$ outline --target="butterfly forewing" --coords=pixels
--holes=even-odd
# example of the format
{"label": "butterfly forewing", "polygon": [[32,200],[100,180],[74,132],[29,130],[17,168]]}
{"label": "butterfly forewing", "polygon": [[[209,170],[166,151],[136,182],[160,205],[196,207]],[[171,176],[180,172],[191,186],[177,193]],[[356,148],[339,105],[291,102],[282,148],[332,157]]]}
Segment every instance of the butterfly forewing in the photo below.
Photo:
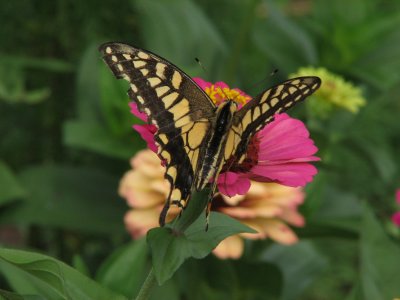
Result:
{"label": "butterfly forewing", "polygon": [[313,93],[319,88],[321,81],[318,77],[309,76],[311,77],[301,77],[290,79],[263,92],[249,102],[236,113],[233,125],[231,129],[232,133],[239,141],[233,149],[231,154],[234,160],[240,161],[244,158],[250,138],[267,124],[273,120],[275,114],[284,112]]}
{"label": "butterfly forewing", "polygon": [[104,60],[117,78],[122,78],[130,82],[129,96],[138,106],[139,110],[146,113],[149,119],[158,129],[155,135],[155,140],[158,145],[158,152],[165,162],[166,168],[166,177],[171,185],[170,193],[163,211],[160,217],[160,223],[163,224],[169,205],[173,204],[184,208],[190,196],[193,182],[201,153],[207,141],[209,133],[215,118],[215,106],[206,94],[181,70],[164,59],[150,52],[119,43],[107,43],[100,47]]}

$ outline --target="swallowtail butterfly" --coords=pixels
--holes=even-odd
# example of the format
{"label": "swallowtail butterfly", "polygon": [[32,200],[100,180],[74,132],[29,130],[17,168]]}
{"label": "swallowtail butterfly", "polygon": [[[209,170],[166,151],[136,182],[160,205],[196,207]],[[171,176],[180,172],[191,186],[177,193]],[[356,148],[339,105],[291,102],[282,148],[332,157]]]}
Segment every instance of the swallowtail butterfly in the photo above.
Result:
{"label": "swallowtail butterfly", "polygon": [[[322,83],[318,77],[301,77],[290,79],[264,91],[239,109],[234,101],[228,100],[217,107],[206,93],[184,72],[167,60],[146,50],[119,43],[107,43],[100,46],[100,50],[106,63],[117,78],[126,80],[131,84],[127,94],[137,105],[139,110],[147,114],[148,120],[158,128],[154,137],[158,147],[158,155],[164,160],[166,168],[165,178],[170,182],[171,188],[163,210],[160,216],[160,224],[164,226],[166,214],[171,204],[184,208],[187,204],[193,190],[201,190],[214,178],[218,177],[224,165],[229,161],[230,166],[245,160],[247,147],[251,138],[261,129],[274,118],[274,114],[284,112],[316,91]],[[210,198],[216,190],[216,179],[212,184]]]}

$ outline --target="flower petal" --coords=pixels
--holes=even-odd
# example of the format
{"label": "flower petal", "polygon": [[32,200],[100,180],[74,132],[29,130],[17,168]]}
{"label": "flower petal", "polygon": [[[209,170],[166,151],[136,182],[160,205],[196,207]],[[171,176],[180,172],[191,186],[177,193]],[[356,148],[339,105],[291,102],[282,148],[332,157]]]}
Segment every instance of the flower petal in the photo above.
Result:
{"label": "flower petal", "polygon": [[243,195],[249,190],[250,186],[250,180],[247,178],[242,176],[241,177],[239,173],[229,172],[225,172],[218,177],[217,182],[219,191],[223,194],[231,197],[237,194],[242,195]]}
{"label": "flower petal", "polygon": [[260,226],[267,236],[268,236],[272,239],[282,244],[286,245],[290,245],[294,244],[298,242],[298,238],[294,232],[290,229],[291,228],[281,221],[276,219],[258,219]]}
{"label": "flower petal", "polygon": [[282,209],[278,206],[274,205],[268,205],[270,206],[258,207],[246,207],[242,206],[232,207],[223,207],[219,209],[222,212],[232,217],[240,219],[246,219],[260,217],[264,217],[269,218],[279,216],[283,213]]}
{"label": "flower petal", "polygon": [[141,136],[146,142],[149,149],[156,153],[157,153],[157,147],[154,140],[154,134],[156,131],[156,129],[154,125],[149,125],[145,124],[147,125],[133,125],[133,127]]}
{"label": "flower petal", "polygon": [[309,137],[309,133],[304,125],[301,121],[291,118],[286,114],[275,115],[275,120],[269,124],[256,135],[260,142],[259,146],[260,150],[258,154],[258,159],[271,161],[280,160],[288,160],[310,156],[316,153],[318,149]]}
{"label": "flower petal", "polygon": [[400,227],[400,211],[395,213],[392,216],[392,221],[396,226]]}
{"label": "flower petal", "polygon": [[284,210],[282,214],[279,217],[291,225],[298,227],[303,227],[305,224],[305,220],[303,216],[296,210]]}
{"label": "flower petal", "polygon": [[204,90],[207,88],[210,88],[212,85],[212,83],[206,81],[199,77],[195,77],[193,78],[192,78],[194,82],[198,85],[199,85],[200,88]]}
{"label": "flower petal", "polygon": [[258,165],[254,166],[251,170],[251,178],[257,181],[266,182],[276,182],[284,185],[293,187],[304,186],[308,183],[312,181],[314,175],[316,175],[318,171],[314,166],[308,163],[284,163],[286,164],[274,165]]}
{"label": "flower petal", "polygon": [[214,83],[215,88],[225,89],[225,88],[229,89],[229,86],[224,82],[221,81]]}
{"label": "flower petal", "polygon": [[237,259],[241,257],[243,253],[244,249],[244,242],[242,238],[238,235],[232,235],[234,236],[230,236],[219,243],[219,245],[213,250],[213,254],[222,259]]}
{"label": "flower petal", "polygon": [[147,118],[148,119],[146,114],[139,111],[139,110],[136,103],[134,102],[130,102],[129,105],[131,109],[131,113],[135,116],[142,120],[142,121],[147,122]]}
{"label": "flower petal", "polygon": [[[165,202],[166,197],[165,193],[156,191],[152,189],[150,184],[155,180],[145,176],[137,170],[131,170],[124,175],[120,182],[119,188],[118,192],[121,197],[125,198],[129,206],[137,208],[147,208],[159,205]],[[163,178],[158,180],[163,182]]]}
{"label": "flower petal", "polygon": [[146,235],[147,231],[151,229],[159,226],[158,221],[160,210],[152,208],[148,209],[139,209],[131,210],[125,214],[124,221],[127,229],[130,233],[134,239],[137,239],[145,235]]}
{"label": "flower petal", "polygon": [[[264,182],[276,182],[284,185],[296,187],[297,186],[303,186],[312,180],[314,175],[317,173],[317,169],[308,162],[320,160],[314,155],[318,150],[314,143],[309,137],[309,133],[305,126],[301,121],[291,118],[286,114],[276,114],[273,122],[270,123],[254,137],[257,141],[258,145],[258,153],[256,154],[257,164],[251,168],[248,177],[254,180]],[[255,154],[249,153],[250,157]]]}
{"label": "flower petal", "polygon": [[138,152],[130,161],[131,166],[135,169],[140,171],[144,175],[151,178],[158,179],[164,179],[165,168],[161,164],[159,157],[153,152],[148,149]]}

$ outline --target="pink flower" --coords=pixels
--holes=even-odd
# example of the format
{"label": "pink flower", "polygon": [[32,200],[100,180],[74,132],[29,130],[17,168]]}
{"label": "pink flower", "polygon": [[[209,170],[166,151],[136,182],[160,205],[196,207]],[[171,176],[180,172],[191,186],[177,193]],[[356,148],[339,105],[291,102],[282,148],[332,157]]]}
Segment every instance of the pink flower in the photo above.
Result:
{"label": "pink flower", "polygon": [[225,83],[220,81],[214,84],[207,82],[200,78],[197,77],[192,79],[209,95],[209,96],[216,105],[220,105],[223,102],[228,98],[233,100],[238,103],[238,107],[240,108],[250,100],[251,100],[251,97],[239,89],[238,88],[232,89]]}
{"label": "pink flower", "polygon": [[[309,162],[321,160],[314,155],[318,150],[309,136],[309,132],[301,121],[291,118],[286,114],[276,114],[274,120],[257,133],[249,142],[245,161],[240,164],[225,166],[217,180],[219,192],[229,196],[244,195],[250,187],[250,180],[265,182],[274,182],[293,187],[304,186],[311,181],[318,170]],[[231,99],[239,104],[239,108],[252,99],[240,89],[230,89],[228,85],[222,82],[218,82],[214,84],[207,82],[200,78],[193,79],[206,92],[214,103],[218,105],[227,99]],[[135,125],[134,127],[146,142],[152,151],[157,152],[153,136],[157,129],[154,125]],[[135,104],[131,103],[131,112],[146,122],[146,116],[139,112]]]}
{"label": "pink flower", "polygon": [[400,227],[400,211],[396,212],[392,215],[392,219],[391,217],[393,223],[397,226]]}
{"label": "pink flower", "polygon": [[[154,134],[156,133],[157,129],[153,124],[144,124],[142,125],[133,125],[132,127],[140,134],[143,139],[147,144],[148,148],[154,152],[157,153],[157,147],[154,140]],[[147,122],[147,118],[146,114],[139,111],[137,106],[135,102],[130,102],[129,105],[131,109],[131,113],[142,121]]]}
{"label": "pink flower", "polygon": [[286,114],[277,114],[272,122],[268,124],[253,137],[249,144],[246,163],[233,169],[243,170],[247,168],[247,173],[238,173],[236,177],[236,181],[229,175],[221,174],[218,180],[218,186],[220,191],[230,196],[241,193],[249,183],[249,179],[262,182],[274,182],[293,187],[303,186],[312,181],[313,177],[317,172],[317,169],[308,162],[321,160],[312,154],[317,153],[317,148],[309,137],[309,133],[305,126],[301,121],[291,118]]}
{"label": "pink flower", "polygon": [[[393,224],[399,227],[400,227],[400,211],[395,212],[392,216],[391,221],[392,219]],[[396,201],[400,206],[400,189],[397,189],[395,199],[396,197]]]}

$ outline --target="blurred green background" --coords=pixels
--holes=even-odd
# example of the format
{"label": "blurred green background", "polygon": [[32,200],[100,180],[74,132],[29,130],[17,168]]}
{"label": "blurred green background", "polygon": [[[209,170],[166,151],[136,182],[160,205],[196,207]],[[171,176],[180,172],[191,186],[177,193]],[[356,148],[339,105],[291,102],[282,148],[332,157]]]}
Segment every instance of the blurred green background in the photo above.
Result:
{"label": "blurred green background", "polygon": [[[200,76],[209,81],[221,80],[252,95],[295,72],[301,67],[323,67],[360,87],[367,104],[356,114],[338,108],[320,116],[306,104],[294,109],[290,114],[306,122],[323,161],[318,164],[319,174],[306,189],[307,197],[301,209],[307,221],[307,227],[297,231],[302,242],[289,248],[267,241],[248,244],[243,258],[238,261],[220,261],[211,255],[202,261],[189,260],[175,276],[156,292],[154,299],[387,299],[400,296],[400,232],[389,220],[396,208],[394,194],[400,183],[400,2],[395,0],[314,1],[310,0],[274,1],[248,0],[194,1],[184,0],[78,1],[68,0],[46,1],[17,0],[0,2],[0,223],[0,241],[2,246],[39,252],[63,261],[110,289],[130,297],[135,294],[149,267],[149,258],[143,241],[132,243],[124,228],[123,217],[128,208],[117,192],[119,179],[129,167],[129,159],[145,145],[131,127],[134,120],[129,111],[126,84],[115,79],[101,60],[97,47],[105,41],[120,41],[150,50],[170,60],[191,76]],[[19,277],[22,273],[6,266],[0,253],[0,289],[33,295],[36,290]],[[206,75],[195,61],[197,56],[208,71]],[[272,78],[268,75],[275,69],[280,70]],[[267,77],[261,86],[254,84]]]}

